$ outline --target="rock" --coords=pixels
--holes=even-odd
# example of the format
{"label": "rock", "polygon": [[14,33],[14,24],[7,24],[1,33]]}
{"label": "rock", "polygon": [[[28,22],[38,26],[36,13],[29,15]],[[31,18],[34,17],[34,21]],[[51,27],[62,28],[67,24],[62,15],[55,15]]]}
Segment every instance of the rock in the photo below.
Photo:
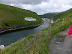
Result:
{"label": "rock", "polygon": [[60,44],[62,42],[55,42],[55,44]]}

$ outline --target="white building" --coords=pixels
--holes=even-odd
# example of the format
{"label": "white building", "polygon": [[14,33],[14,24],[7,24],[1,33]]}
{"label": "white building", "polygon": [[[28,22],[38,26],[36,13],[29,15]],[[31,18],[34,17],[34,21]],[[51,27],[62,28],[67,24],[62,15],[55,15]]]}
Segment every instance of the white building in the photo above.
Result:
{"label": "white building", "polygon": [[0,50],[4,49],[4,45],[1,45],[0,48]]}
{"label": "white building", "polygon": [[61,19],[57,19],[55,22],[59,21]]}
{"label": "white building", "polygon": [[36,19],[31,17],[30,17],[23,18],[27,21],[36,21]]}
{"label": "white building", "polygon": [[43,21],[49,21],[49,19],[47,18],[42,18]]}

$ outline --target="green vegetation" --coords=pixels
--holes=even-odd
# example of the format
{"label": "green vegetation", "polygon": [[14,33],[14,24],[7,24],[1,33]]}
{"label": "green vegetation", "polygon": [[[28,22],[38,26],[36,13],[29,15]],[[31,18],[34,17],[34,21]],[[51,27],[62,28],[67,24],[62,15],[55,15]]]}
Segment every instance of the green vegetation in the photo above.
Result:
{"label": "green vegetation", "polygon": [[60,13],[55,16],[54,18],[56,19],[60,18],[58,19],[68,18],[72,16],[72,8],[68,10]]}
{"label": "green vegetation", "polygon": [[[49,36],[49,30],[48,29],[50,28],[47,28],[41,31],[36,33],[36,34],[29,35],[29,36],[18,41],[12,45],[9,46],[4,48],[4,49],[0,51],[0,54],[49,54],[49,44],[50,40],[55,36],[53,35],[56,35],[60,32],[65,30],[66,29],[72,24],[72,16],[70,15],[72,13],[69,13],[68,16],[71,16],[71,17],[67,17],[67,15],[66,16],[64,15],[59,16],[61,17],[61,20],[53,24],[52,28],[51,29],[52,33],[51,31],[51,36]],[[62,17],[65,18],[64,23],[64,25],[62,25]],[[65,12],[65,14],[66,14],[66,13]]]}
{"label": "green vegetation", "polygon": [[[42,21],[36,13],[28,10],[22,9],[15,7],[2,4],[0,4],[0,29],[5,28],[12,27],[16,27],[28,25],[41,23],[41,21]],[[25,21],[24,18],[27,17],[32,17],[37,19],[36,21],[32,21],[28,22],[30,21]]]}
{"label": "green vegetation", "polygon": [[41,19],[42,18],[50,18],[48,19],[53,18],[58,14],[60,14],[56,12],[57,13],[48,13],[41,15],[39,15]]}
{"label": "green vegetation", "polygon": [[54,20],[59,19],[65,18],[66,17],[67,18],[72,16],[72,8],[68,10],[63,12],[57,13],[49,13],[42,15],[38,15],[42,18],[54,18]]}

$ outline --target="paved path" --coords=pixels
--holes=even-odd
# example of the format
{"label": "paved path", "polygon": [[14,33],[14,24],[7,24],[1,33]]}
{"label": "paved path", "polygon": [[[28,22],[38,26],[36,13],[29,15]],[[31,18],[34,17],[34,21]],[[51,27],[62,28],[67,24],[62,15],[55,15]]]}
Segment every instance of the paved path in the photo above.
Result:
{"label": "paved path", "polygon": [[62,32],[61,32],[52,39],[50,43],[50,53],[48,54],[72,54],[72,37],[70,38],[68,38],[68,33],[69,27],[68,29]]}

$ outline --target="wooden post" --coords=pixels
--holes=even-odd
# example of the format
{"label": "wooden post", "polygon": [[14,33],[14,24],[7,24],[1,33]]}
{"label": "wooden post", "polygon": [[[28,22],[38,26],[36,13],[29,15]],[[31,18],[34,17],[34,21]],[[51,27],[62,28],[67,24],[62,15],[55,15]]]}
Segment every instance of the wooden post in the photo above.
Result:
{"label": "wooden post", "polygon": [[64,25],[64,17],[63,20],[62,25]]}
{"label": "wooden post", "polygon": [[49,36],[51,36],[51,18],[49,21]]}

